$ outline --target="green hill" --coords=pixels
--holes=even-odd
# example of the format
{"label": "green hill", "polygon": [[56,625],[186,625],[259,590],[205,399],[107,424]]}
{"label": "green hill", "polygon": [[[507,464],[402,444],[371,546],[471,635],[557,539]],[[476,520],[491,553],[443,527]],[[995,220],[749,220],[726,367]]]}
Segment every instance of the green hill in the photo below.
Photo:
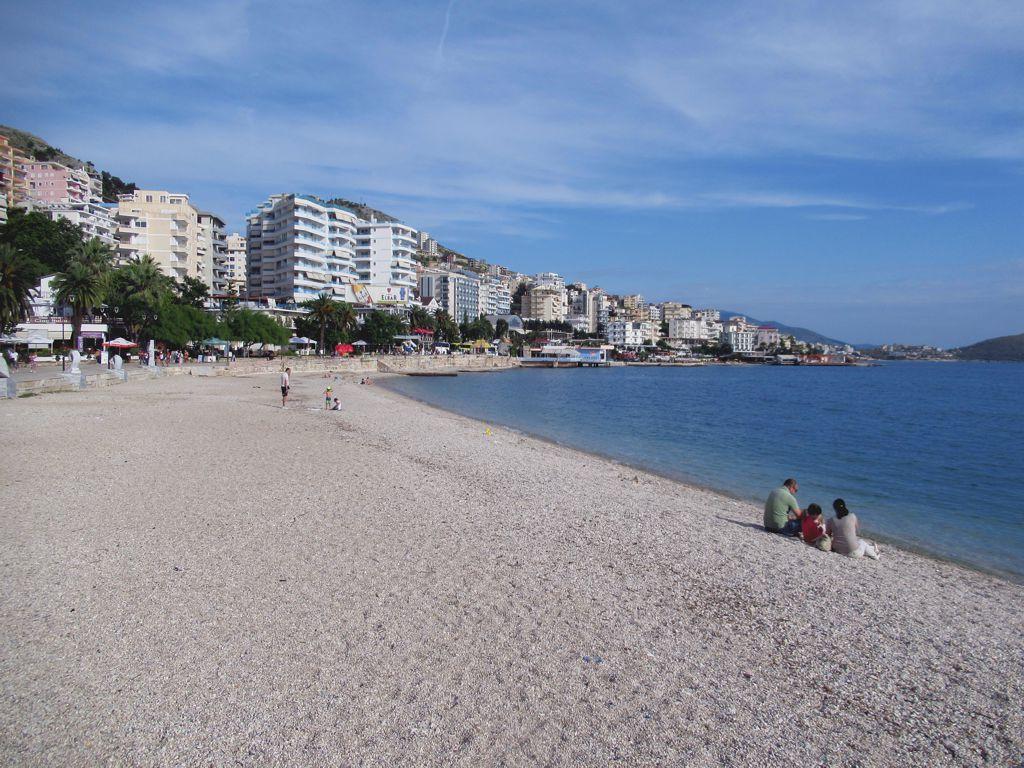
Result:
{"label": "green hill", "polygon": [[968,360],[1007,361],[1013,361],[1024,362],[1024,333],[988,339],[956,350],[957,357]]}
{"label": "green hill", "polygon": [[[0,134],[6,137],[11,145],[38,161],[45,162],[56,162],[69,167],[79,169],[83,168],[92,174],[98,172],[92,162],[80,160],[51,145],[43,139],[33,134],[10,126],[0,125]],[[102,195],[104,202],[116,202],[119,194],[131,192],[137,188],[134,183],[126,182],[106,171],[102,171],[101,175],[103,191]]]}

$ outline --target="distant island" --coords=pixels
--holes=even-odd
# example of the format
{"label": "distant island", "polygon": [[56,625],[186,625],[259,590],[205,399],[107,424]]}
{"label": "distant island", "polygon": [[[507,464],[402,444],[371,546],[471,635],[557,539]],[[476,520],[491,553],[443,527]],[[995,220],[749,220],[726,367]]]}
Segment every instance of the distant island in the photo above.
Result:
{"label": "distant island", "polygon": [[1024,333],[988,339],[959,349],[955,351],[957,357],[966,360],[1011,361],[1024,362]]}

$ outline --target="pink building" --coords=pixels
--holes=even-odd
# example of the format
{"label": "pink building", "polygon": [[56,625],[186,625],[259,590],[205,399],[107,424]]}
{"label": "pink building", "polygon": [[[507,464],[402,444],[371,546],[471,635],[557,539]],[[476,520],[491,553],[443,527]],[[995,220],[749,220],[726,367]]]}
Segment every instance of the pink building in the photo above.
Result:
{"label": "pink building", "polygon": [[42,203],[81,203],[88,202],[90,198],[90,179],[85,170],[73,169],[54,162],[28,162],[23,165],[28,186],[27,194],[30,198]]}

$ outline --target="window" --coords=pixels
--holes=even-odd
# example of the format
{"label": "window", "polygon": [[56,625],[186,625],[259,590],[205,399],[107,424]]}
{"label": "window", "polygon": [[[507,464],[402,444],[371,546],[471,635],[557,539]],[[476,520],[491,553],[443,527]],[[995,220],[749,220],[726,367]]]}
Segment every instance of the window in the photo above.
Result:
{"label": "window", "polygon": [[152,195],[146,195],[146,202],[151,203],[153,202],[153,198]]}

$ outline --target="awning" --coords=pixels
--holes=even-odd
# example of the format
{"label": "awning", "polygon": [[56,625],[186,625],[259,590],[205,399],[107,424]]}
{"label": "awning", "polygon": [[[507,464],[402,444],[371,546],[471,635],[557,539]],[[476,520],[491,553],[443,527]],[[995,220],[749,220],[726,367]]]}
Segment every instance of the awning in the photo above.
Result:
{"label": "awning", "polygon": [[123,337],[119,337],[104,343],[104,346],[116,348],[130,348],[138,345],[123,338]]}

